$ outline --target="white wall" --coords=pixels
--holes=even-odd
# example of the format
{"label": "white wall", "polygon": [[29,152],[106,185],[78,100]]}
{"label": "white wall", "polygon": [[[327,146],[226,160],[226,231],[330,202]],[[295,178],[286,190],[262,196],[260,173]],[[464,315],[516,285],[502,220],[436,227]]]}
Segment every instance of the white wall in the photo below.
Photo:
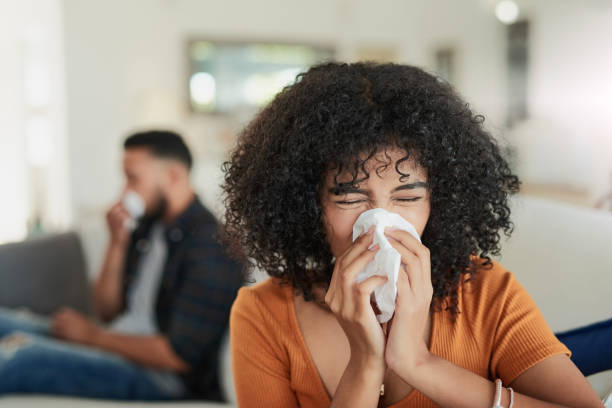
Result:
{"label": "white wall", "polygon": [[0,98],[0,190],[2,194],[0,205],[0,242],[21,240],[28,234],[27,223],[38,217],[44,225],[59,229],[66,229],[71,221],[69,194],[67,147],[65,123],[63,50],[60,0],[0,0]]}
{"label": "white wall", "polygon": [[70,170],[73,206],[77,222],[83,230],[97,230],[87,244],[93,270],[97,269],[101,255],[98,248],[105,242],[102,212],[117,196],[122,179],[120,168],[121,141],[132,128],[166,124],[183,131],[195,152],[198,162],[194,172],[194,181],[206,204],[218,214],[222,211],[218,196],[221,179],[219,167],[235,134],[249,118],[195,117],[187,114],[186,79],[186,39],[191,38],[278,40],[325,44],[336,47],[340,59],[353,60],[361,46],[393,46],[400,61],[423,66],[432,66],[435,47],[446,45],[456,46],[458,54],[458,87],[468,100],[485,113],[491,126],[498,126],[502,122],[504,93],[503,70],[503,26],[494,19],[490,6],[476,1],[460,3],[448,0],[426,2],[346,0],[316,0],[308,2],[269,0],[256,2],[233,0],[223,2],[196,0],[134,0],[128,1],[64,0],[64,10]]}
{"label": "white wall", "polygon": [[2,62],[0,66],[0,123],[0,191],[2,191],[2,205],[0,213],[0,242],[21,239],[26,235],[26,221],[28,214],[25,151],[23,135],[24,129],[24,112],[22,42],[26,18],[26,7],[15,8],[13,2],[2,0],[0,4],[0,49],[2,53]]}
{"label": "white wall", "polygon": [[[235,0],[220,2],[208,0],[133,0],[129,1],[63,0],[64,9],[71,200],[77,223],[86,229],[95,221],[97,230],[103,231],[102,212],[117,196],[122,179],[120,168],[121,142],[129,130],[150,126],[170,126],[184,133],[196,155],[194,182],[205,203],[219,215],[223,210],[218,197],[221,176],[219,167],[236,133],[249,117],[192,116],[187,111],[186,40],[190,38],[277,40],[324,44],[336,47],[339,60],[355,60],[362,47],[394,47],[398,61],[432,68],[436,47],[454,47],[457,54],[457,89],[475,108],[486,116],[486,125],[499,137],[517,146],[519,172],[526,183],[563,185],[584,190],[594,198],[608,186],[612,160],[612,76],[612,52],[609,40],[612,36],[612,3],[601,0],[542,0],[537,2],[521,1],[522,13],[531,22],[529,55],[528,100],[530,119],[509,133],[503,126],[506,104],[505,27],[494,18],[495,0],[454,1],[450,0],[411,1],[397,0],[316,0],[308,2],[269,0],[254,2]],[[99,232],[96,237],[103,244],[105,235]],[[91,249],[101,244],[90,242]]]}
{"label": "white wall", "polygon": [[[134,127],[166,122],[183,129],[201,158],[219,157],[227,148],[216,143],[215,136],[221,130],[235,131],[242,125],[215,118],[194,118],[186,115],[186,72],[185,39],[197,36],[227,39],[262,39],[324,43],[336,46],[342,59],[351,59],[360,44],[390,44],[396,46],[400,60],[422,65],[430,64],[434,46],[447,43],[456,44],[461,51],[460,82],[463,92],[493,118],[499,118],[503,99],[499,95],[503,89],[499,72],[502,66],[499,47],[501,25],[477,3],[461,7],[450,1],[437,1],[435,10],[422,4],[401,1],[329,1],[293,2],[270,0],[258,2],[236,1],[221,2],[189,0],[168,1],[164,0],[104,1],[65,0],[65,11],[71,169],[74,201],[77,214],[106,205],[116,194],[121,178],[119,171],[120,143],[126,132]],[[167,100],[166,120],[152,121],[143,104],[151,97]],[[439,13],[435,21],[430,18]]]}
{"label": "white wall", "polygon": [[529,14],[531,24],[529,56],[528,99],[531,118],[508,137],[519,146],[520,162],[519,170],[526,180],[537,183],[550,183],[586,190],[592,201],[606,189],[610,189],[610,175],[612,171],[612,53],[612,2],[597,0],[574,1],[570,0],[541,0],[530,3]]}

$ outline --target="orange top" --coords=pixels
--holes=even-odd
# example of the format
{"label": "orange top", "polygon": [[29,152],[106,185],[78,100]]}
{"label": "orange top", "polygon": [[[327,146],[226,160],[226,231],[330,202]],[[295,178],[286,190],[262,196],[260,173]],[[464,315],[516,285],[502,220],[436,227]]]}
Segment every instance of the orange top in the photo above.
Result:
{"label": "orange top", "polygon": [[[500,378],[504,384],[509,384],[524,371],[547,357],[562,353],[571,356],[570,350],[555,337],[530,296],[510,272],[494,261],[493,269],[479,271],[472,279],[461,286],[458,293],[459,313],[454,326],[451,321],[449,312],[433,312],[430,352],[490,380]],[[230,320],[230,333],[234,378],[239,407],[329,407],[330,399],[311,357],[300,330],[294,308],[294,293],[291,287],[278,285],[278,279],[270,279],[254,286],[242,288],[232,308]],[[415,389],[392,407],[434,407],[437,405]]]}

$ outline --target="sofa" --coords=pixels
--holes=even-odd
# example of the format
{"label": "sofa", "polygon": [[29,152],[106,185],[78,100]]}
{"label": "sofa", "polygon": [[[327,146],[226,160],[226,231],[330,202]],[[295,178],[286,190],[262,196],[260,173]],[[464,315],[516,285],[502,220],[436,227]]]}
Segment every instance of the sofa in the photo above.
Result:
{"label": "sofa", "polygon": [[[519,281],[532,296],[552,330],[557,333],[612,318],[612,213],[563,203],[542,198],[519,196],[511,202],[512,216],[515,228],[511,237],[502,243],[502,254],[498,259],[506,268],[513,272]],[[587,377],[596,392],[603,398],[612,393],[612,370],[607,370]],[[607,406],[612,407],[611,399]]]}
{"label": "sofa", "polygon": [[[503,241],[502,255],[498,259],[505,267],[512,271],[534,299],[553,330],[557,332],[585,325],[612,317],[610,294],[612,287],[612,248],[609,241],[612,236],[612,214],[573,206],[540,198],[519,196],[512,201],[515,230],[511,238]],[[83,245],[90,239],[99,240],[99,234],[93,237],[85,233],[68,232],[32,240],[0,246],[0,306],[19,307],[26,306],[37,313],[48,314],[64,304],[90,315],[92,310]],[[0,397],[0,408],[15,407],[112,407],[129,406],[148,407],[233,407],[235,403],[228,341],[226,337],[221,353],[220,376],[223,390],[229,402],[225,404],[197,401],[153,403],[98,400],[40,395],[13,395]],[[612,390],[612,369],[587,377],[603,400]],[[266,279],[263,274],[256,274],[256,280]]]}
{"label": "sofa", "polygon": [[[83,250],[82,239],[76,232],[66,232],[37,238],[22,242],[0,245],[0,306],[12,308],[26,308],[33,312],[44,315],[50,315],[60,307],[67,306],[90,316],[94,313],[87,273],[87,264]],[[198,401],[164,403],[126,402],[48,396],[14,395],[0,398],[0,408],[9,407],[115,407],[123,405],[143,407],[151,405],[159,408],[168,406],[195,407],[229,407],[236,406],[231,403],[226,404]],[[226,335],[221,354],[220,374],[221,383],[228,400],[233,401],[233,384],[229,351],[229,342]]]}

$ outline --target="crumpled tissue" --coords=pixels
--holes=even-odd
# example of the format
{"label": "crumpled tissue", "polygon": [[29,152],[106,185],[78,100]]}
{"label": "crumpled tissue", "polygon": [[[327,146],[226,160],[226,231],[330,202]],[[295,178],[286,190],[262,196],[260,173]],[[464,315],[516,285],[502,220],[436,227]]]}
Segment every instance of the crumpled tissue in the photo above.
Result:
{"label": "crumpled tissue", "polygon": [[128,230],[134,230],[137,226],[138,219],[144,215],[146,210],[146,206],[143,198],[139,194],[132,190],[128,190],[123,197],[122,203],[127,212],[129,213],[130,217],[125,220],[124,225]]}
{"label": "crumpled tissue", "polygon": [[421,242],[420,238],[414,226],[398,214],[389,212],[381,208],[376,208],[364,212],[358,218],[353,226],[353,241],[366,232],[373,226],[375,227],[372,245],[380,244],[380,248],[375,257],[358,275],[356,279],[358,283],[374,275],[388,276],[386,283],[376,288],[374,292],[374,297],[377,306],[381,313],[377,315],[378,322],[384,323],[390,320],[394,312],[397,293],[397,282],[401,261],[401,255],[392,247],[384,233],[386,227],[404,230],[408,232]]}

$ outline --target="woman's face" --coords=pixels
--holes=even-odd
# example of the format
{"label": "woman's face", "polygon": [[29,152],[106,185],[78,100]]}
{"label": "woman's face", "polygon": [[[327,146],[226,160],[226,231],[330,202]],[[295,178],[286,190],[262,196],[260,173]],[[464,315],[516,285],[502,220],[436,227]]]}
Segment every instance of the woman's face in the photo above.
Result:
{"label": "woman's face", "polygon": [[[367,162],[365,168],[369,174],[368,178],[355,185],[335,191],[334,177],[337,171],[332,170],[327,173],[322,194],[322,205],[327,238],[333,255],[337,257],[344,253],[352,243],[352,228],[359,215],[365,211],[375,208],[382,208],[391,212],[397,213],[414,225],[419,234],[422,235],[428,220],[430,212],[430,199],[426,171],[412,160],[407,160],[400,163],[399,171],[410,176],[400,181],[401,176],[396,170],[395,166],[398,160],[406,156],[406,152],[398,148],[390,148],[379,152]],[[338,184],[351,182],[353,178],[349,172],[344,172],[337,176]],[[376,171],[381,165],[391,163],[386,168]],[[359,174],[358,180],[363,178],[365,174]]]}

